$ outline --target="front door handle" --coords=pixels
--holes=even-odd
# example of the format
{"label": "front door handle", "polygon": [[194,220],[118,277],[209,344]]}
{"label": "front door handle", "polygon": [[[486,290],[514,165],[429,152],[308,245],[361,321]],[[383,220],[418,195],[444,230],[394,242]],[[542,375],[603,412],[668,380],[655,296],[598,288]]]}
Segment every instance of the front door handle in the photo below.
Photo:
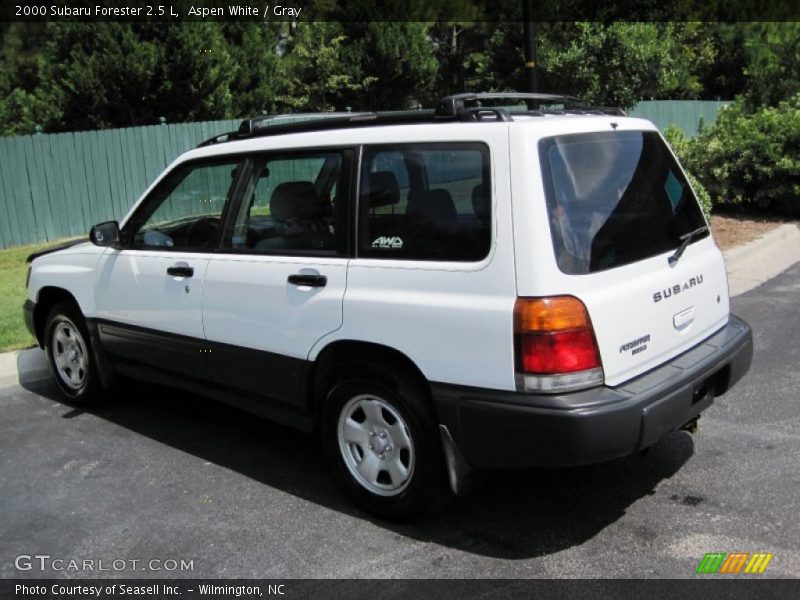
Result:
{"label": "front door handle", "polygon": [[187,266],[174,265],[167,268],[167,274],[171,276],[180,277],[184,277],[189,278],[193,276],[194,270],[191,266]]}
{"label": "front door handle", "polygon": [[291,284],[299,286],[314,287],[324,287],[327,282],[327,276],[316,274],[293,274],[288,276],[287,281]]}

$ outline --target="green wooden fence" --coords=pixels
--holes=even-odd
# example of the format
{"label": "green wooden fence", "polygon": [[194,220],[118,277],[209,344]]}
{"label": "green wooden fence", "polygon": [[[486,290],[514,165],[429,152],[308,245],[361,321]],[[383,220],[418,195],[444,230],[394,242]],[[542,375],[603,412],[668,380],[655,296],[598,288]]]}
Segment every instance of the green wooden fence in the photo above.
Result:
{"label": "green wooden fence", "polygon": [[713,123],[719,110],[731,103],[727,101],[642,101],[629,114],[635,117],[641,117],[649,120],[656,124],[662,131],[671,124],[680,127],[688,136],[693,137],[697,135],[701,126],[710,127]]}
{"label": "green wooden fence", "polygon": [[[21,136],[0,138],[0,248],[52,240],[85,234],[93,223],[122,218],[145,189],[175,157],[206,139],[238,127],[238,121],[227,120],[184,124],[174,124],[99,131]],[[711,125],[723,102],[677,101],[641,102],[630,114],[649,118],[662,129],[673,122],[694,136],[701,122]]]}
{"label": "green wooden fence", "polygon": [[85,132],[35,135],[0,138],[0,248],[86,234],[91,225],[101,221],[121,218],[146,188],[175,157],[203,140],[238,127],[238,121],[216,121]]}

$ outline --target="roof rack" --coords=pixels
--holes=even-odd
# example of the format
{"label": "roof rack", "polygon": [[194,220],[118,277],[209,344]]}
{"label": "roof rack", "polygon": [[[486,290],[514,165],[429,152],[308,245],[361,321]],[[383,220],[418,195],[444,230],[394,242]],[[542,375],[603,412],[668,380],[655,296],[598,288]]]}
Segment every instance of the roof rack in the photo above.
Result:
{"label": "roof rack", "polygon": [[[254,137],[279,135],[293,133],[373,126],[462,121],[492,121],[511,122],[514,116],[542,116],[556,114],[591,115],[612,115],[625,116],[625,112],[615,107],[595,107],[574,96],[551,94],[504,92],[488,93],[467,93],[448,96],[440,100],[435,109],[381,112],[332,112],[265,115],[243,120],[238,130],[218,135],[200,143],[198,147]],[[525,104],[525,111],[509,110],[509,105],[514,101],[518,104]],[[563,105],[559,108],[544,108],[551,105]]]}
{"label": "roof rack", "polygon": [[[526,104],[529,111],[538,111],[543,104],[562,104],[566,107],[581,108],[588,108],[588,104],[579,98],[573,96],[554,94],[506,92],[484,92],[482,93],[465,93],[448,96],[439,101],[436,110],[439,115],[457,115],[459,111],[472,107],[484,107],[487,100],[515,101]],[[495,106],[493,102],[490,106]]]}

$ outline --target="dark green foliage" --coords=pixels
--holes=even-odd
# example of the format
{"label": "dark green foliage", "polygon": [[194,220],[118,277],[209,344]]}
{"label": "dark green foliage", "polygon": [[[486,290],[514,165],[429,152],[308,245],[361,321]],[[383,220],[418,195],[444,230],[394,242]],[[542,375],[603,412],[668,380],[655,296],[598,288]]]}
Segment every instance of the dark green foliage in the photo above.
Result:
{"label": "dark green foliage", "polygon": [[752,110],[761,105],[776,106],[780,101],[788,99],[800,92],[800,72],[797,67],[800,63],[800,22],[787,23],[761,23],[751,24],[751,33],[745,43],[747,63],[744,73],[747,81],[744,91],[748,109]]}
{"label": "dark green foliage", "polygon": [[[419,105],[430,106],[438,97],[464,91],[525,89],[521,2],[487,4],[478,0],[453,0],[379,6],[367,0],[348,1],[346,13],[340,0],[315,0],[312,4],[316,21],[286,22],[186,22],[174,24],[106,22],[90,23],[14,23],[0,28],[0,130],[1,134],[30,133],[39,124],[46,131],[93,129],[157,123],[161,116],[172,122],[233,117],[276,111],[404,109]],[[581,96],[597,104],[631,107],[641,99],[693,99],[744,96],[748,112],[762,105],[774,105],[800,91],[800,25],[793,23],[710,23],[608,22],[544,22],[535,24],[540,90]],[[463,21],[450,23],[442,15],[458,14]],[[396,19],[411,15],[420,17],[405,23]]]}
{"label": "dark green foliage", "polygon": [[695,176],[688,172],[687,171],[687,176],[692,187],[699,202],[704,215],[706,219],[710,219],[711,213],[713,206],[712,200],[710,195],[703,185]]}
{"label": "dark green foliage", "polygon": [[693,156],[694,145],[691,139],[687,137],[681,129],[675,126],[668,126],[664,132],[664,136],[681,163],[685,171],[706,218],[710,218],[711,211],[713,207],[713,202],[711,196],[702,183],[689,168],[690,163],[694,167]]}
{"label": "dark green foliage", "polygon": [[744,99],[740,99],[720,113],[713,127],[705,131],[695,139],[689,140],[678,131],[670,129],[666,132],[668,139],[686,168],[701,180],[715,203],[753,203],[762,207],[771,206],[797,213],[800,194],[800,94],[788,101],[782,102],[776,107],[764,106],[751,113],[746,112]]}
{"label": "dark green foliage", "polygon": [[800,196],[800,94],[789,101],[782,102],[776,107],[762,107],[748,115],[740,100],[721,112],[714,126],[694,142],[693,161],[704,175],[706,184],[711,194],[720,201],[733,202],[755,202],[763,206],[774,203],[795,208]]}

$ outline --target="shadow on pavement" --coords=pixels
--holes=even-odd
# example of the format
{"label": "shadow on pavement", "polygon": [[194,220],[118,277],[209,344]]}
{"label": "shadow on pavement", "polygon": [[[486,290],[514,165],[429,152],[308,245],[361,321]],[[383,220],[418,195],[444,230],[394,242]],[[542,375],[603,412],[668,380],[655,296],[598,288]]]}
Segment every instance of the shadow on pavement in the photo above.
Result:
{"label": "shadow on pavement", "polygon": [[[595,466],[571,469],[507,471],[490,473],[484,485],[466,497],[458,498],[439,513],[411,525],[378,520],[353,506],[343,493],[332,492],[333,481],[325,467],[319,444],[310,436],[250,415],[215,401],[147,384],[122,380],[122,390],[112,402],[98,407],[85,408],[64,404],[52,382],[40,380],[23,384],[26,389],[64,406],[63,418],[73,418],[87,412],[122,427],[314,503],[371,522],[398,534],[483,556],[518,559],[548,555],[586,542],[622,516],[630,505],[654,491],[657,485],[677,472],[692,457],[694,446],[689,434],[678,432],[667,435],[644,456],[635,456]],[[656,539],[656,531],[643,527],[633,533],[644,540]]]}

